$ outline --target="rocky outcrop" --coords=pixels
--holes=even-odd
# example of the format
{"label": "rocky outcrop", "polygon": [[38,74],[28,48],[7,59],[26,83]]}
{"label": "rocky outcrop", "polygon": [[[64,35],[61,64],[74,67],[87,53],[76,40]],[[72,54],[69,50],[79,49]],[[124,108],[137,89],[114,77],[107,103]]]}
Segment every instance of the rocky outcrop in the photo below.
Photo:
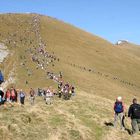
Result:
{"label": "rocky outcrop", "polygon": [[2,63],[4,59],[8,56],[9,52],[8,48],[6,47],[8,46],[3,45],[5,44],[0,43],[0,63]]}

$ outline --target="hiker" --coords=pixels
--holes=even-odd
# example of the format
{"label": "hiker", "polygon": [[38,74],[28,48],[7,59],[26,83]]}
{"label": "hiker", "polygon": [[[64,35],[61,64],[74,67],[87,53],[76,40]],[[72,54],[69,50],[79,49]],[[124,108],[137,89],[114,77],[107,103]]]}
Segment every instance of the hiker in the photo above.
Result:
{"label": "hiker", "polygon": [[124,113],[124,105],[122,101],[122,97],[119,96],[119,98],[118,96],[114,105],[115,118],[114,119],[114,126],[116,129],[118,121],[120,121],[121,130],[125,130],[124,121],[124,116],[125,118]]}
{"label": "hiker", "polygon": [[68,95],[68,101],[71,97],[72,95],[72,91],[71,88],[69,88]]}
{"label": "hiker", "polygon": [[71,95],[69,83],[66,83],[63,89],[63,93],[64,97],[65,100],[69,100],[70,99],[70,95]]}
{"label": "hiker", "polygon": [[4,88],[0,87],[0,94],[3,99],[4,95],[3,89]]}
{"label": "hiker", "polygon": [[51,105],[52,103],[53,93],[51,89],[48,89],[46,93],[46,104],[47,104]]}
{"label": "hiker", "polygon": [[42,91],[39,87],[38,90],[38,96],[42,96]]}
{"label": "hiker", "polygon": [[45,90],[43,89],[41,89],[41,96],[44,97],[45,95]]}
{"label": "hiker", "polygon": [[12,102],[17,102],[17,90],[16,92],[15,88],[11,87],[10,91],[11,95],[10,97]]}
{"label": "hiker", "polygon": [[10,89],[7,89],[5,96],[6,102],[11,103],[11,94]]}
{"label": "hiker", "polygon": [[4,101],[3,99],[4,95],[4,93],[2,87],[0,87],[0,105],[2,105]]}
{"label": "hiker", "polygon": [[72,96],[75,96],[75,90],[74,86],[70,85],[72,86],[70,86],[68,91],[69,91],[68,95],[68,99],[71,99]]}
{"label": "hiker", "polygon": [[137,103],[137,99],[135,98],[133,99],[133,103],[134,104],[130,105],[128,113],[128,117],[132,118],[131,119],[131,122],[133,134],[138,133],[140,130],[140,104]]}
{"label": "hiker", "polygon": [[69,98],[69,91],[68,87],[64,87],[63,90],[63,98],[64,100],[68,100]]}
{"label": "hiker", "polygon": [[33,88],[31,88],[29,93],[30,97],[30,101],[31,105],[34,105],[35,95],[35,90],[34,92]]}
{"label": "hiker", "polygon": [[63,84],[62,80],[61,82],[58,83],[58,90],[62,88]]}
{"label": "hiker", "polygon": [[58,97],[61,98],[62,94],[62,88],[63,84],[64,83],[60,82],[58,84]]}
{"label": "hiker", "polygon": [[62,79],[63,75],[62,77],[62,72],[60,70],[59,74],[59,78]]}
{"label": "hiker", "polygon": [[60,87],[58,90],[58,97],[61,98],[62,96],[62,89]]}
{"label": "hiker", "polygon": [[3,99],[2,101],[2,96],[0,94],[0,105],[2,105]]}
{"label": "hiker", "polygon": [[75,96],[75,87],[73,86],[71,86],[71,92],[72,96]]}
{"label": "hiker", "polygon": [[2,73],[0,69],[0,85],[4,82],[4,78]]}
{"label": "hiker", "polygon": [[19,93],[19,96],[21,105],[24,105],[25,97],[25,92],[23,92],[22,88]]}

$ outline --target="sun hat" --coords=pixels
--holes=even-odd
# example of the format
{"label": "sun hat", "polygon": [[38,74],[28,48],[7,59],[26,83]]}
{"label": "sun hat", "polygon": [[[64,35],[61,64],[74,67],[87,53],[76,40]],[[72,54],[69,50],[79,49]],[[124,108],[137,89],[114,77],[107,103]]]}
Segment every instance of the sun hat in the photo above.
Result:
{"label": "sun hat", "polygon": [[121,95],[120,97],[119,95],[117,98],[118,101],[121,101],[122,99]]}

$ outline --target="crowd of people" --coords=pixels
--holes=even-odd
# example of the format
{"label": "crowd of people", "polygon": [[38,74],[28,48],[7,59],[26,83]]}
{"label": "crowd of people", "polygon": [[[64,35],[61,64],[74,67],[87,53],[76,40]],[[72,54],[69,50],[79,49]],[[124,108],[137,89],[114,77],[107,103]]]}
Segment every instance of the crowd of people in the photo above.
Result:
{"label": "crowd of people", "polygon": [[36,96],[42,96],[46,103],[47,104],[52,104],[53,102],[54,96],[59,97],[57,98],[61,98],[65,100],[70,100],[68,99],[72,98],[70,97],[75,95],[75,91],[73,86],[69,86],[69,84],[68,83],[64,85],[62,83],[58,85],[58,91],[55,90],[51,87],[46,88],[44,89],[38,88],[38,90],[36,91],[32,88],[30,89],[29,94],[25,93],[22,89],[18,90],[20,89],[15,89],[14,87],[8,88],[4,93],[4,91],[1,86],[0,89],[0,105],[5,104],[9,104],[13,105],[13,104],[18,102],[23,106],[25,101],[25,97],[29,97],[30,104],[33,105],[34,105]]}
{"label": "crowd of people", "polygon": [[75,96],[75,90],[74,86],[70,85],[69,84],[69,83],[64,84],[61,82],[59,82],[58,85],[58,89],[57,91],[52,89],[52,87],[50,87],[46,89],[42,89],[38,88],[38,96],[43,96],[45,101],[46,101],[46,104],[52,104],[53,97],[56,96],[60,99],[66,100],[70,100],[72,96]]}
{"label": "crowd of people", "polygon": [[62,79],[63,77],[62,71],[61,73],[60,71],[58,75],[55,75],[55,74],[51,72],[47,72],[48,77],[54,81],[54,82],[58,83],[58,97],[61,98],[61,97],[66,100],[68,100],[73,96],[75,96],[75,87],[74,86],[69,84],[68,82],[66,83],[64,83]]}
{"label": "crowd of people", "polygon": [[115,117],[114,118],[114,127],[117,128],[117,124],[119,123],[121,128],[121,130],[125,130],[127,129],[125,125],[125,118],[128,116],[131,120],[132,131],[131,134],[134,134],[139,133],[140,129],[140,103],[139,105],[136,98],[133,99],[132,103],[129,108],[128,112],[127,114],[126,109],[121,96],[118,96],[116,100],[114,106]]}
{"label": "crowd of people", "polygon": [[[52,104],[53,102],[53,97],[56,96],[60,99],[61,97],[64,100],[70,100],[72,96],[75,96],[75,87],[72,85],[71,85],[68,83],[63,82],[63,77],[62,72],[59,72],[58,76],[51,72],[48,72],[47,74],[51,80],[52,80],[58,84],[58,88],[59,89],[55,90],[51,87],[45,88],[44,89],[38,88],[38,89],[36,92],[32,87],[30,90],[28,95],[29,97],[31,106],[32,105],[34,105],[35,97],[38,96],[43,96],[43,98],[46,102],[46,104]],[[24,105],[25,98],[27,95],[22,89],[15,89],[14,87],[8,88],[4,93],[4,91],[1,86],[0,89],[0,104],[4,104],[7,103],[11,104],[16,102],[19,101],[21,105]],[[4,82],[4,78],[1,72],[1,78],[0,80],[2,84]]]}
{"label": "crowd of people", "polygon": [[24,106],[24,102],[26,94],[25,93],[22,89],[18,90],[17,91],[14,87],[8,88],[4,93],[4,89],[3,91],[2,87],[0,87],[0,105],[9,103],[9,104],[13,105],[11,104],[19,102],[18,101],[18,99],[22,106],[23,104]]}
{"label": "crowd of people", "polygon": [[[57,82],[58,86],[57,90],[55,90],[51,87],[46,88],[44,89],[38,88],[38,90],[36,91],[32,88],[30,88],[29,94],[27,94],[21,89],[15,89],[14,87],[8,88],[4,93],[4,91],[1,86],[0,89],[0,105],[4,104],[8,104],[12,105],[15,103],[20,102],[20,103],[23,107],[25,100],[25,98],[29,97],[30,104],[32,105],[36,104],[35,103],[36,96],[42,96],[45,101],[45,102],[47,105],[51,105],[53,103],[54,99],[54,97],[58,97],[60,99],[66,100],[70,100],[72,96],[75,96],[75,87],[72,85],[71,85],[68,83],[63,82],[62,77],[62,72],[59,72],[59,75],[57,76],[52,73],[48,72],[49,78]],[[129,108],[128,113],[126,112],[126,108],[121,96],[118,96],[114,104],[114,110],[115,114],[114,119],[114,124],[112,125],[116,128],[117,128],[119,122],[121,130],[126,130],[125,119],[127,116],[132,119],[131,120],[132,130],[131,134],[135,134],[139,132],[140,130],[140,103],[139,105],[136,98],[133,99],[133,103],[131,104]],[[2,80],[5,79],[1,76],[2,77],[0,81],[3,82]]]}

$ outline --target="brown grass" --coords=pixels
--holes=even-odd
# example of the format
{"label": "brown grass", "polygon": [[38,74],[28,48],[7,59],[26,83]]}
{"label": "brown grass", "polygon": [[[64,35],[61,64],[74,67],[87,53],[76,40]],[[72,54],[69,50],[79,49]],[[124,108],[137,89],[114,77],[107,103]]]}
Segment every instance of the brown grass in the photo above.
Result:
{"label": "brown grass", "polygon": [[[1,124],[0,129],[0,138],[4,140],[10,139],[45,140],[45,139],[56,140],[94,140],[92,139],[101,140],[108,140],[112,139],[119,140],[132,139],[127,132],[123,132],[104,125],[104,121],[113,122],[113,103],[117,96],[121,95],[127,107],[131,104],[132,97],[140,98],[139,94],[140,90],[139,86],[140,84],[140,51],[139,47],[132,44],[128,44],[125,46],[116,46],[101,38],[76,28],[73,26],[49,17],[43,16],[39,16],[40,20],[40,32],[43,40],[47,45],[46,50],[52,53],[53,51],[60,60],[59,62],[54,62],[55,67],[49,66],[47,70],[57,73],[62,70],[65,80],[75,85],[76,87],[77,97],[67,102],[55,99],[53,106],[46,106],[44,102],[41,98],[37,98],[37,102],[35,106],[31,107],[27,101],[25,107],[23,108],[19,106],[2,108],[0,112],[0,120]],[[36,88],[41,87],[43,88],[52,85],[55,89],[57,84],[46,78],[46,72],[36,68],[36,64],[31,61],[30,53],[24,51],[29,48],[33,48],[33,46],[37,46],[37,39],[32,29],[31,21],[35,15],[33,14],[29,15],[19,14],[6,14],[4,15],[0,15],[0,41],[6,44],[11,53],[1,66],[4,69],[6,78],[7,80],[9,72],[14,69],[16,82],[15,84],[18,89],[23,88],[27,93],[30,87]],[[9,38],[13,41],[16,41],[16,48],[13,43],[9,44],[5,39]],[[137,86],[131,86],[122,82],[123,81],[135,84]],[[27,68],[34,73],[28,77]],[[126,122],[129,129],[131,128],[129,119]],[[26,60],[26,66],[20,66]],[[94,69],[94,72],[88,72],[89,69]],[[21,56],[25,56],[26,59],[21,59]],[[78,67],[85,67],[87,70],[82,69]],[[25,84],[26,80],[30,83],[27,85]],[[11,35],[16,32],[16,36]],[[20,41],[21,37],[25,41]],[[117,76],[117,80],[112,79]],[[140,139],[137,135],[135,139]],[[75,64],[75,67],[69,64]],[[31,40],[33,44],[29,44]]]}

